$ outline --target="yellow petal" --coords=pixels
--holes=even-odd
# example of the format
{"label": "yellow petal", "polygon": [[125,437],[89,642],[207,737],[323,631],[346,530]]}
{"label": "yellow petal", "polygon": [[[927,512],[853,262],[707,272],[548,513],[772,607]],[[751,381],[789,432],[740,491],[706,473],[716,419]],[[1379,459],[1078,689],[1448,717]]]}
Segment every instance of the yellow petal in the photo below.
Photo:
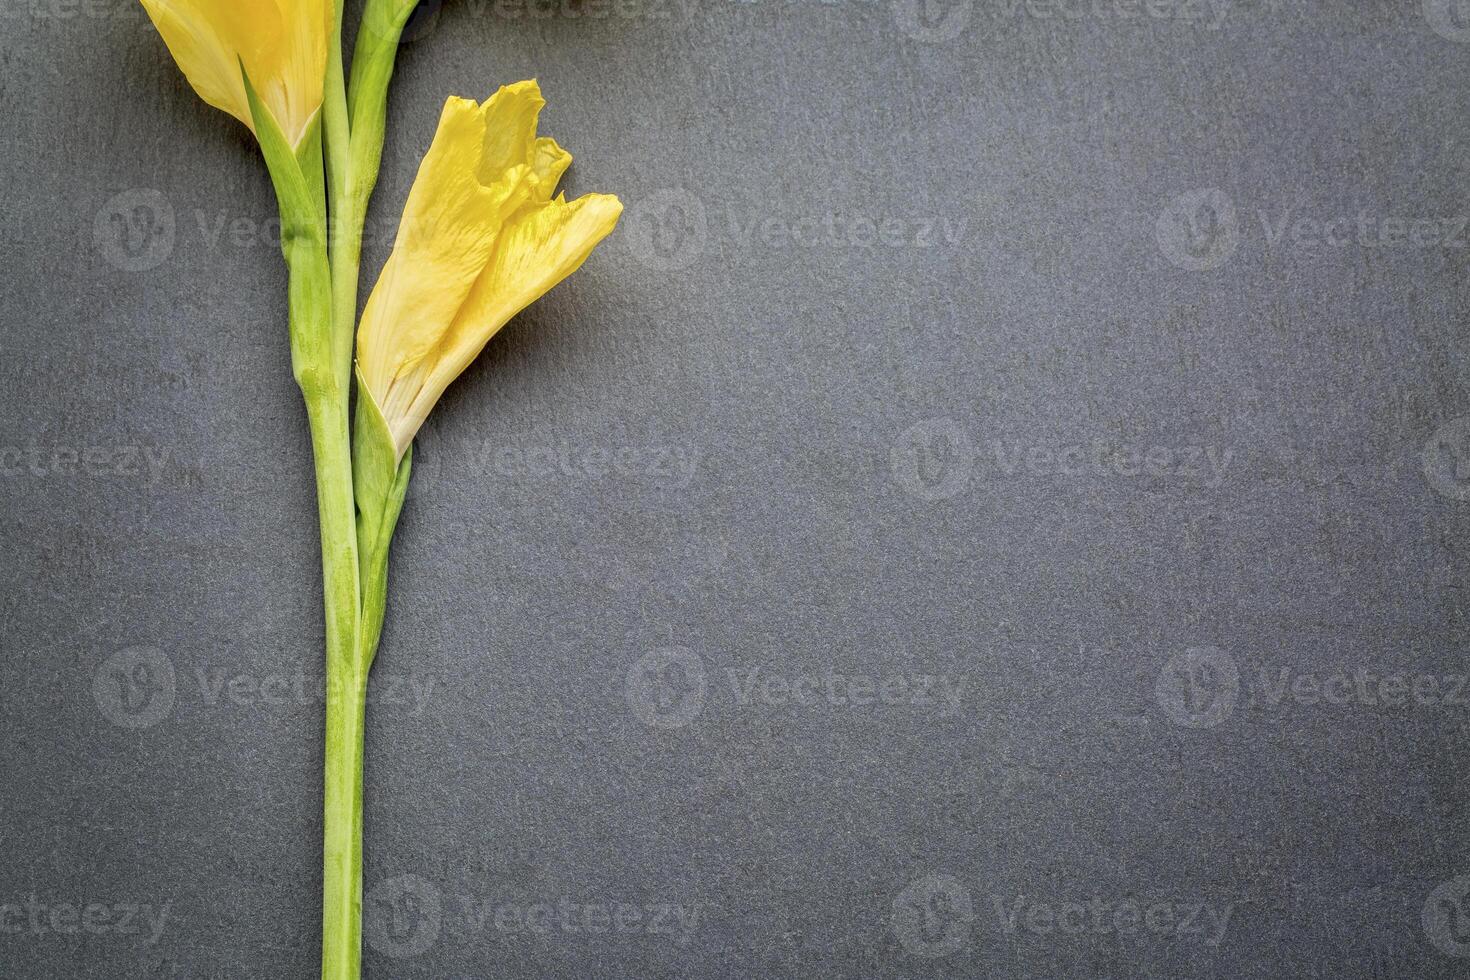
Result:
{"label": "yellow petal", "polygon": [[292,145],[298,145],[322,102],[329,38],[335,15],[331,0],[141,0],[145,8],[183,73],[202,99],[254,128],[241,73],[242,62],[261,98]]}
{"label": "yellow petal", "polygon": [[477,168],[480,181],[488,183],[497,180],[504,171],[530,162],[531,152],[535,145],[539,113],[546,104],[534,79],[502,87],[483,106],[485,129],[482,152]]}
{"label": "yellow petal", "polygon": [[536,119],[543,102],[534,82],[504,88],[482,106],[469,100],[452,98],[447,102],[433,143],[424,160],[411,190],[393,252],[369,300],[358,334],[358,358],[364,379],[386,419],[407,410],[433,366],[429,361],[490,257],[504,222],[530,199],[534,186],[530,161],[534,152]]}
{"label": "yellow petal", "polygon": [[621,202],[612,195],[590,194],[568,203],[563,198],[523,209],[503,230],[488,266],[480,276],[434,356],[432,368],[405,416],[389,424],[402,453],[450,383],[468,367],[490,340],[509,320],[574,272],[586,261],[595,246],[613,230],[623,210]]}
{"label": "yellow petal", "polygon": [[535,80],[504,87],[482,106],[466,100],[451,99],[412,189],[394,250],[371,296],[358,333],[358,363],[364,386],[386,421],[400,459],[441,394],[510,318],[578,268],[616,224],[623,207],[614,196],[589,195],[571,203],[550,196],[573,158],[552,139],[536,136],[537,118],[545,103]]}
{"label": "yellow petal", "polygon": [[297,145],[322,105],[330,39],[336,29],[334,0],[275,0],[283,18],[286,35],[285,44],[267,55],[267,62],[255,69],[249,56],[244,60],[252,80],[262,75],[272,80],[268,85],[279,89],[265,97],[293,146]]}
{"label": "yellow petal", "polygon": [[560,147],[554,139],[544,137],[535,141],[531,162],[532,173],[534,180],[532,199],[539,202],[549,201],[562,176],[573,160],[572,155]]}

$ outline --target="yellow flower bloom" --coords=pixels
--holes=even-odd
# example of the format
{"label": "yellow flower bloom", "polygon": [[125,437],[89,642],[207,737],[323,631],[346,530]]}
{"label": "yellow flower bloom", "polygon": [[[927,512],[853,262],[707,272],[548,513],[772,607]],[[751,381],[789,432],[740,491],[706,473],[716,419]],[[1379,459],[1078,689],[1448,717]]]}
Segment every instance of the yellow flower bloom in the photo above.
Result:
{"label": "yellow flower bloom", "polygon": [[336,24],[333,0],[141,0],[144,7],[191,85],[206,102],[227,112],[254,129],[241,68],[242,63],[264,106],[270,111],[288,141],[296,148],[322,105],[329,37]]}
{"label": "yellow flower bloom", "polygon": [[357,357],[362,381],[387,423],[400,460],[440,396],[506,322],[577,269],[616,224],[623,207],[614,195],[589,194],[570,202],[550,195],[573,158],[551,138],[536,138],[537,117],[545,103],[535,80],[504,87],[483,105],[453,97],[447,102],[434,140],[418,172],[391,255],[368,302],[359,328]]}

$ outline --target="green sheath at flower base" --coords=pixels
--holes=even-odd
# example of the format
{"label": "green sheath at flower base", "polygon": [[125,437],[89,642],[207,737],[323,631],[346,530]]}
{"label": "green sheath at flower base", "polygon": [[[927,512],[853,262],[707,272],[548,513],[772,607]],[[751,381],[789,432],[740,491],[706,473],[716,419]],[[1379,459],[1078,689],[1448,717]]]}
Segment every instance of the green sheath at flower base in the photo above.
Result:
{"label": "green sheath at flower base", "polygon": [[362,626],[360,636],[360,658],[364,669],[370,668],[375,655],[383,623],[387,590],[387,574],[391,542],[410,479],[412,448],[395,464],[396,451],[388,425],[362,383],[359,373],[359,388],[354,429],[353,455],[362,602]]}
{"label": "green sheath at flower base", "polygon": [[245,86],[262,152],[275,189],[282,225],[282,250],[290,273],[289,296],[290,336],[295,376],[304,389],[318,381],[317,372],[330,366],[331,285],[327,251],[325,212],[319,178],[322,170],[319,116],[312,119],[298,149],[294,151],[246,78]]}

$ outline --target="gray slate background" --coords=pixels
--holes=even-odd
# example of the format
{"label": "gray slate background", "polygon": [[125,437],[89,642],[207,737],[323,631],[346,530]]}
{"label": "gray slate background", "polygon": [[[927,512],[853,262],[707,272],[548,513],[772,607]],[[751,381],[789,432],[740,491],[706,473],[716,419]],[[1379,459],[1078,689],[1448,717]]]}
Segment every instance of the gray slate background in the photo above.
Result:
{"label": "gray slate background", "polygon": [[[622,228],[575,277],[505,331],[429,421],[395,554],[393,596],[367,743],[369,978],[558,977],[1430,978],[1464,976],[1470,959],[1464,587],[1470,512],[1470,403],[1466,370],[1470,13],[1445,2],[1012,3],[1008,0],[623,0],[615,6],[449,0],[405,45],[367,268],[375,273],[443,99],[538,75],[550,101],[542,125],[578,155],[568,189],[618,192],[630,206]],[[319,927],[319,574],[305,421],[290,379],[270,188],[244,129],[196,100],[133,5],[5,0],[0,35],[4,561],[0,566],[0,977],[310,977]]]}

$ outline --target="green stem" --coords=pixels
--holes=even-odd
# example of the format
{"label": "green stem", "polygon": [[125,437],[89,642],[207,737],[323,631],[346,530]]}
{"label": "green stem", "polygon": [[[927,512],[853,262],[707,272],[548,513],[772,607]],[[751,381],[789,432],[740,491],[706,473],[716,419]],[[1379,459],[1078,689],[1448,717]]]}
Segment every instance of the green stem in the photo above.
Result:
{"label": "green stem", "polygon": [[323,516],[324,562],[327,542],[352,541],[351,552],[334,547],[332,561],[351,562],[354,626],[350,646],[329,648],[327,662],[327,698],[324,763],[322,980],[359,980],[361,949],[363,796],[362,792],[367,665],[360,657],[360,566],[357,555],[347,396],[351,384],[362,218],[351,190],[351,143],[342,48],[342,0],[335,0],[335,27],[331,35],[323,111],[326,180],[328,196],[331,310],[330,339],[332,375],[342,397],[330,399],[313,412],[312,435],[318,462],[319,497],[331,500],[331,528],[328,532],[325,504]]}
{"label": "green stem", "polygon": [[366,670],[339,664],[335,669],[329,666],[325,749],[322,980],[357,980],[360,974],[361,942],[363,799],[363,770],[366,693]]}
{"label": "green stem", "polygon": [[359,563],[357,554],[349,435],[346,420],[346,391],[304,389],[314,453],[322,550],[328,669],[355,668],[359,617]]}
{"label": "green stem", "polygon": [[360,961],[362,790],[363,735],[366,675],[357,655],[360,641],[359,564],[356,547],[356,529],[345,391],[324,393],[307,390],[306,398],[316,464],[327,616],[327,647],[326,668],[328,691],[325,743],[322,976],[334,980],[357,980]]}
{"label": "green stem", "polygon": [[331,342],[333,363],[343,389],[350,386],[359,269],[358,264],[363,218],[352,206],[354,196],[351,192],[351,138],[343,57],[342,28],[343,0],[335,0],[335,28],[331,33],[323,107],[323,124],[329,211],[332,305]]}
{"label": "green stem", "polygon": [[[418,0],[369,0],[364,12],[353,53],[348,103],[351,125],[352,144],[348,188],[361,216],[365,216],[366,207],[378,180],[386,134],[388,92],[395,68],[402,32],[418,4]],[[355,225],[360,233],[362,224]]]}
{"label": "green stem", "polygon": [[360,959],[362,795],[363,732],[365,705],[366,669],[359,658],[361,608],[350,441],[347,419],[347,389],[331,384],[320,389],[304,384],[316,468],[326,612],[328,698],[325,737],[322,976],[334,980],[358,980]]}
{"label": "green stem", "polygon": [[339,359],[344,384],[350,378],[356,320],[362,234],[365,215],[362,209],[354,205],[354,196],[349,193],[337,200],[333,207],[333,236],[331,242],[331,263],[334,347],[342,347]]}
{"label": "green stem", "polygon": [[[370,560],[359,559],[359,508],[353,470],[353,448],[348,429],[348,394],[351,384],[363,227],[380,166],[386,121],[387,90],[401,29],[417,0],[394,0],[388,17],[380,0],[369,0],[353,61],[350,107],[344,77],[342,47],[342,0],[335,0],[336,29],[332,33],[324,102],[325,166],[330,219],[330,370],[332,396],[315,402],[307,391],[322,511],[324,569],[331,562],[330,578],[347,580],[344,565],[350,565],[351,633],[333,633],[331,609],[349,594],[328,588],[329,645],[327,663],[328,698],[325,739],[322,980],[359,980],[361,941],[364,731],[367,679],[380,634],[386,597],[387,541],[375,542]],[[377,472],[368,493],[374,531],[390,509],[395,524],[410,464],[405,460],[400,470],[388,469],[388,488],[378,487]]]}
{"label": "green stem", "polygon": [[289,312],[293,371],[304,398],[310,428],[316,477],[321,544],[328,691],[324,801],[323,896],[323,976],[338,980],[357,980],[360,961],[362,755],[366,673],[358,660],[361,609],[351,442],[349,428],[350,348],[341,352],[333,330],[332,283],[323,189],[323,156],[320,127],[314,125],[298,147],[288,144],[246,75],[244,79],[260,144],[275,188],[282,220],[282,248],[289,271]]}

